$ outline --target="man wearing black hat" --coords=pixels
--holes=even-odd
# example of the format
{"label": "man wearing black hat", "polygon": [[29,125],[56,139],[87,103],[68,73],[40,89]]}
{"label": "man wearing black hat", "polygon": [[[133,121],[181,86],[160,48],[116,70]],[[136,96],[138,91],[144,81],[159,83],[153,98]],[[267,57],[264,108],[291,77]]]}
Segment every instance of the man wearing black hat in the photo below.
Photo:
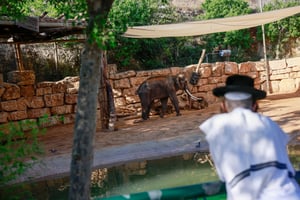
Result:
{"label": "man wearing black hat", "polygon": [[221,105],[221,109],[224,113],[219,114],[212,117],[199,126],[206,136],[210,148],[210,152],[220,179],[226,183],[227,200],[300,200],[300,191],[299,186],[293,177],[295,175],[295,171],[290,161],[286,148],[288,141],[288,137],[278,125],[268,117],[262,115],[256,112],[257,108],[257,100],[262,99],[266,97],[266,92],[259,90],[254,87],[254,81],[251,77],[242,75],[232,75],[227,78],[225,86],[216,88],[212,91],[215,96],[223,98]]}

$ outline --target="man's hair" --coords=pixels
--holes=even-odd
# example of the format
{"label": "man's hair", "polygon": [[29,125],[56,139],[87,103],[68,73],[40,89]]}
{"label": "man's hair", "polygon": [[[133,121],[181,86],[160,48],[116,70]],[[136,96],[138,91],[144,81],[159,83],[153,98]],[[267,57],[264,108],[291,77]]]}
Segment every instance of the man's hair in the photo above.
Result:
{"label": "man's hair", "polygon": [[253,104],[253,100],[251,96],[250,98],[241,100],[231,100],[224,98],[225,100],[225,104],[228,111],[229,112],[236,108],[244,108],[252,110]]}

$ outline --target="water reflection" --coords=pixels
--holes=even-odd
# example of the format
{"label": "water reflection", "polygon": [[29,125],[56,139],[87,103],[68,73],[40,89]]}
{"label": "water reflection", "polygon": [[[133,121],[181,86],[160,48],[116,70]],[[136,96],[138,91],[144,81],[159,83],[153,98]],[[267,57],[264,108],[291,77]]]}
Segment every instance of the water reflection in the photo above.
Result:
{"label": "water reflection", "polygon": [[[100,169],[93,171],[91,179],[92,184],[91,193],[92,197],[106,197],[114,195],[125,194],[146,191],[156,189],[166,188],[186,185],[209,181],[217,179],[216,175],[209,162],[205,161],[205,156],[198,154],[188,154],[184,155],[156,160],[145,161],[125,164],[107,169]],[[19,197],[25,197],[19,199],[64,200],[68,198],[69,180],[68,178],[59,178],[61,179],[48,180],[19,187],[20,192]],[[24,190],[31,191],[31,197],[22,193]],[[9,194],[4,196],[10,196]]]}
{"label": "water reflection", "polygon": [[143,162],[139,164],[128,164],[117,167],[110,169],[108,174],[109,180],[109,185],[108,189],[105,194],[98,195],[101,197],[104,197],[116,195],[140,192],[158,189],[182,186],[187,185],[217,180],[217,177],[215,172],[212,168],[209,162],[199,162],[199,157],[192,154],[181,156],[176,157],[166,158],[160,160],[156,160]]}

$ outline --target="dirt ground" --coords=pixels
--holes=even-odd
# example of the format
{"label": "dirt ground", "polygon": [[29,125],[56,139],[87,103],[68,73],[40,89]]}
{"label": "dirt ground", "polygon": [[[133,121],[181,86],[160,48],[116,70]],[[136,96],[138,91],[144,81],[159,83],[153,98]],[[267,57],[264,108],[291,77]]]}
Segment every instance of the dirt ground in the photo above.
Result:
{"label": "dirt ground", "polygon": [[[138,122],[141,119],[123,120],[118,120],[117,124],[118,130],[113,132],[103,131],[96,132],[95,139],[94,148],[98,149],[131,143],[135,143],[153,140],[162,140],[165,138],[175,137],[181,135],[195,134],[199,131],[198,126],[207,118],[219,112],[219,108],[218,104],[213,104],[202,110],[182,110],[182,115],[177,117],[176,118],[175,113],[170,114],[162,118],[155,116],[150,117],[150,120]],[[279,123],[283,130],[290,134],[293,139],[292,144],[296,144],[300,143],[300,116],[300,93],[297,92],[292,94],[270,95],[265,99],[259,102],[260,112],[270,117]],[[46,134],[40,138],[40,140],[44,146],[45,152],[44,156],[48,157],[71,153],[73,140],[73,134],[74,124],[68,124],[47,128]]]}

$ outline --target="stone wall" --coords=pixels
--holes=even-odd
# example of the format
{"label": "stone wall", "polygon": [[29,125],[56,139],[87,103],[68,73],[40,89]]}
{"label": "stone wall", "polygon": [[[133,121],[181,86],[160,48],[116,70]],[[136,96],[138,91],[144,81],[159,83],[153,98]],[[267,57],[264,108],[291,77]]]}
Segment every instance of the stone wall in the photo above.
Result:
{"label": "stone wall", "polygon": [[[60,124],[73,123],[75,118],[76,105],[79,83],[79,77],[67,77],[62,80],[55,82],[48,81],[35,83],[35,74],[31,71],[20,72],[14,71],[8,73],[8,82],[3,82],[0,73],[0,124],[5,124],[11,121],[15,122],[29,120],[37,121],[46,114],[50,118],[45,126],[50,126]],[[135,92],[139,85],[150,76],[184,73],[188,81],[196,68],[196,64],[183,67],[174,67],[166,69],[143,71],[129,71],[118,73],[115,65],[109,65],[109,72],[108,76],[112,86],[115,99],[115,103],[118,117],[131,118],[140,117],[140,104],[139,99]],[[212,89],[218,86],[224,85],[225,80],[229,75],[237,73],[241,74],[245,74],[255,78],[255,87],[262,89],[267,90],[266,69],[265,71],[264,62],[247,62],[238,64],[233,62],[219,62],[215,63],[203,63],[200,69],[201,77],[197,85],[188,84],[193,96],[203,97],[209,105],[218,101],[212,94]],[[294,92],[299,89],[300,79],[300,58],[285,59],[287,60],[270,61],[270,88],[273,94]],[[178,97],[181,109],[200,109],[204,106],[196,101],[191,104],[187,99],[187,95],[182,91],[178,91]]]}
{"label": "stone wall", "polygon": [[65,123],[73,123],[74,121],[77,97],[79,80],[79,77],[69,77],[57,82],[42,82],[35,84],[35,76],[33,71],[25,71],[21,72],[13,71],[8,73],[8,82],[0,82],[0,97],[1,101],[0,106],[0,124],[5,124],[9,122],[24,121],[28,119],[39,123],[39,119],[45,116],[49,119],[43,126],[50,126]]}
{"label": "stone wall", "polygon": [[[36,74],[36,78],[40,81],[48,80],[60,80],[53,75],[59,76],[62,71],[69,74],[76,74],[72,71],[78,71],[80,60],[81,51],[83,47],[83,43],[75,43],[69,44],[63,43],[57,42],[59,43],[51,42],[53,43],[22,44],[20,45],[23,64],[26,70],[34,70]],[[3,73],[4,80],[7,80],[7,73],[14,70],[17,70],[17,67],[15,59],[15,50],[13,44],[0,44],[0,73]],[[45,79],[46,76],[52,79]]]}
{"label": "stone wall", "polygon": [[[143,71],[129,71],[121,73],[115,73],[113,69],[109,77],[112,85],[115,97],[115,102],[117,106],[118,115],[121,116],[131,115],[131,116],[140,114],[140,105],[139,98],[135,93],[138,86],[149,77],[159,75],[166,75],[170,74],[175,75],[180,73],[184,73],[188,81],[190,80],[192,74],[196,68],[196,64],[194,65],[190,65],[183,68],[179,67],[174,67],[167,69]],[[212,95],[212,89],[218,86],[223,85],[228,75],[235,74],[235,73],[246,74],[254,78],[255,78],[255,86],[258,88],[264,88],[266,80],[263,76],[263,63],[248,62],[239,64],[232,62],[219,62],[212,64],[206,63],[202,64],[200,69],[201,77],[197,84],[198,85],[188,85],[190,90],[195,97],[203,97],[208,104],[215,103],[218,99]],[[180,109],[199,109],[203,108],[203,104],[193,100],[191,107],[186,94],[182,91],[178,91],[177,95],[178,97]]]}
{"label": "stone wall", "polygon": [[270,69],[270,74],[271,92],[275,93],[285,93],[294,92],[298,90],[300,85],[300,57],[296,57],[294,58],[285,59],[279,60],[269,61]]}

